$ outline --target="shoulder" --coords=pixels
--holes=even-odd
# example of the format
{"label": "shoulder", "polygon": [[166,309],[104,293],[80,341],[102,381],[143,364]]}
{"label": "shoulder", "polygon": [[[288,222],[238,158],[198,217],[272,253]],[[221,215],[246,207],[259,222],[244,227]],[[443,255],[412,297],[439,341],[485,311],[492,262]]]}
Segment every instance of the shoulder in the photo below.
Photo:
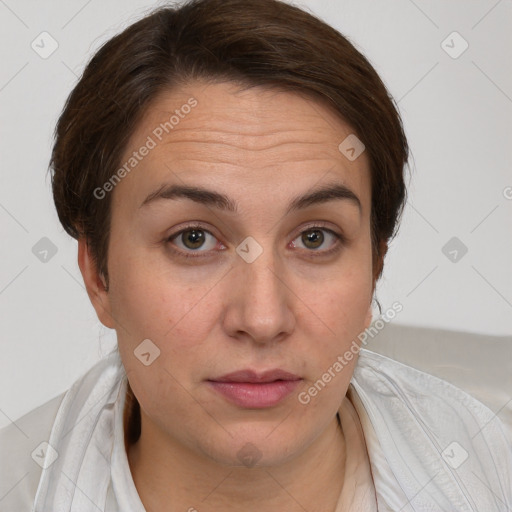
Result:
{"label": "shoulder", "polygon": [[[120,382],[123,376],[122,365],[118,352],[114,350],[95,364],[84,374],[76,380],[68,390],[29,412],[0,431],[0,512],[21,512],[30,511],[46,475],[46,486],[51,481],[64,462],[74,462],[73,451],[82,446],[87,439],[88,433],[80,434],[79,429],[93,428],[102,407],[115,400],[116,384]],[[71,424],[74,436],[61,435]],[[71,436],[75,443],[70,446]]]}
{"label": "shoulder", "polygon": [[375,432],[377,438],[393,473],[408,492],[411,498],[417,493],[421,496],[450,496],[449,506],[458,505],[457,510],[472,510],[469,504],[479,504],[478,510],[482,510],[499,496],[506,503],[512,505],[512,491],[509,486],[512,479],[512,445],[500,420],[488,407],[464,391],[444,380],[416,369],[377,353],[362,349],[353,376],[352,383]]}
{"label": "shoulder", "polygon": [[[440,419],[439,413],[447,408],[459,417],[466,410],[472,411],[469,417],[460,419],[473,420],[475,424],[481,421],[486,422],[490,419],[497,418],[490,408],[465,390],[441,378],[403,363],[384,355],[365,349],[361,349],[359,359],[355,369],[353,379],[365,394],[384,399],[397,403],[406,403],[411,410],[423,413],[425,417],[434,416],[437,425]],[[433,403],[441,408],[432,411]]]}
{"label": "shoulder", "polygon": [[355,369],[352,382],[371,415],[387,420],[392,423],[409,418],[419,420],[418,427],[426,433],[435,433],[440,434],[448,430],[452,436],[460,432],[470,433],[475,445],[482,441],[496,442],[500,446],[508,449],[507,456],[512,452],[512,441],[508,438],[504,425],[490,408],[465,391],[445,380],[380,354],[361,348],[360,356]]}
{"label": "shoulder", "polygon": [[42,467],[49,437],[60,406],[66,393],[62,393],[24,415],[20,418],[0,430],[0,457],[2,461],[0,473],[0,496],[2,500],[2,511],[24,512],[29,510],[33,503],[42,471]]}

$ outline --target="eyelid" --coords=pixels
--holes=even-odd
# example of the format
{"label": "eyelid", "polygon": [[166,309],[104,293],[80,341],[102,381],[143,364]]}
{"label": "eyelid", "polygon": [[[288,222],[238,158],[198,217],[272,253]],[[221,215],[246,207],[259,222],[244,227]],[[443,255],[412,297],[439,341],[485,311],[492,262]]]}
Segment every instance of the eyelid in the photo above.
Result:
{"label": "eyelid", "polygon": [[320,228],[330,232],[340,237],[343,241],[346,241],[346,237],[341,231],[337,231],[333,228],[331,223],[324,221],[313,221],[305,225],[301,226],[294,236],[293,239],[305,231],[307,231],[316,228]]}

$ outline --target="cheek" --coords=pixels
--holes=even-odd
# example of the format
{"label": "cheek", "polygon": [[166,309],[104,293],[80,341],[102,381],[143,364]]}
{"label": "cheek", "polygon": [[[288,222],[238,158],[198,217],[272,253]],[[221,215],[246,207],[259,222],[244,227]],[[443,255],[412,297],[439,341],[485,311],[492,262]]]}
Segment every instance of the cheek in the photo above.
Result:
{"label": "cheek", "polygon": [[[322,382],[328,382],[328,387],[334,392],[347,386],[356,363],[360,342],[358,337],[364,330],[368,311],[371,306],[371,287],[372,283],[370,273],[363,268],[352,267],[349,271],[336,274],[327,282],[323,282],[321,287],[314,293],[310,290],[306,296],[311,297],[307,302],[301,329],[305,332],[304,340],[308,340],[305,349],[308,353],[308,364],[312,370],[312,380],[323,378]],[[326,400],[329,392],[323,393]]]}
{"label": "cheek", "polygon": [[[303,326],[306,343],[303,356],[307,363],[307,379],[298,394],[297,399],[304,409],[302,418],[327,417],[337,411],[349,385],[358,357],[360,345],[359,334],[364,331],[364,324],[369,306],[369,284],[362,280],[345,281],[341,282],[332,282],[310,306],[311,310],[318,313],[321,322],[310,316]],[[314,326],[320,328],[323,335],[319,335]]]}
{"label": "cheek", "polygon": [[[209,362],[205,360],[206,346],[213,312],[205,307],[205,302],[200,300],[205,291],[199,292],[169,278],[165,279],[142,268],[138,271],[133,265],[130,272],[124,272],[118,286],[113,288],[116,318],[120,326],[117,330],[117,335],[120,355],[131,386],[141,406],[147,414],[155,418],[168,408],[162,404],[172,404],[173,410],[179,410],[183,418],[190,416],[197,406],[185,389],[192,389],[197,375],[203,373]],[[147,367],[139,357],[141,342],[148,339],[154,344],[144,351],[150,353],[149,359],[153,361]],[[159,354],[153,360],[153,354]]]}
{"label": "cheek", "polygon": [[[191,285],[188,281],[157,266],[128,259],[123,261],[119,260],[112,273],[111,296],[112,313],[118,325],[116,329],[120,354],[127,373],[133,372],[132,376],[134,393],[143,394],[145,389],[158,389],[160,395],[168,389],[174,376],[179,382],[186,383],[190,381],[192,370],[204,361],[207,341],[216,313],[211,302],[204,299],[204,294],[211,286]],[[150,339],[155,348],[150,343],[149,348],[159,355],[147,368],[136,355],[140,353],[141,342]],[[151,395],[145,398],[151,402]]]}
{"label": "cheek", "polygon": [[346,267],[327,276],[313,288],[304,290],[304,295],[307,299],[307,303],[310,309],[312,317],[316,317],[321,320],[331,338],[342,340],[364,329],[364,321],[371,305],[372,291],[371,267],[366,268],[362,266],[351,265],[348,263]]}
{"label": "cheek", "polygon": [[196,321],[198,315],[204,315],[205,311],[201,307],[201,299],[208,287],[207,283],[191,283],[186,277],[187,273],[161,265],[159,261],[152,261],[148,258],[132,259],[126,258],[115,266],[113,274],[112,298],[111,302],[113,313],[119,321],[128,324],[130,337],[153,337],[160,339],[182,335],[182,330],[186,329],[190,339],[194,337],[194,330],[200,330],[201,324]]}

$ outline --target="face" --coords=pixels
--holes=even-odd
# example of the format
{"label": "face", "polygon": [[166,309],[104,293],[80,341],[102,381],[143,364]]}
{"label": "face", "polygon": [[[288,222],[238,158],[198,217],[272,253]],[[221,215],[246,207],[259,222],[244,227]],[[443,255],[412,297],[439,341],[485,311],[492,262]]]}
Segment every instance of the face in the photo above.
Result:
{"label": "face", "polygon": [[[133,135],[120,167],[129,162],[112,192],[112,217],[108,259],[109,291],[90,294],[101,322],[117,331],[119,350],[132,388],[141,405],[143,424],[198,455],[223,464],[238,465],[245,450],[254,450],[261,465],[273,465],[293,458],[315,442],[333,421],[349,384],[357,357],[333,372],[333,366],[370,323],[373,286],[370,227],[371,197],[369,163],[365,152],[351,161],[337,147],[353,130],[322,104],[293,93],[254,88],[243,91],[231,83],[195,84],[161,95],[148,110]],[[255,374],[240,374],[235,384],[225,375],[249,369]],[[291,377],[262,373],[277,369],[291,373]],[[327,187],[337,190],[328,196],[313,193]],[[309,392],[321,378],[324,384]],[[321,377],[330,370],[331,379]]]}

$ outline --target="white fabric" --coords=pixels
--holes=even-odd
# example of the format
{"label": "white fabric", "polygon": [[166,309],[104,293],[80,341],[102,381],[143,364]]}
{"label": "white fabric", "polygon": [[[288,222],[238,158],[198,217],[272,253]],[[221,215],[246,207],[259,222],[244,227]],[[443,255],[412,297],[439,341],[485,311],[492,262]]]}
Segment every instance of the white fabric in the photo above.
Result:
{"label": "white fabric", "polygon": [[[354,401],[365,432],[379,504],[379,510],[422,511],[512,511],[512,446],[499,419],[492,411],[463,391],[442,380],[370,351],[365,351],[354,373],[353,386],[357,396]],[[459,465],[455,464],[465,451],[467,459]]]}
{"label": "white fabric", "polygon": [[[362,349],[349,391],[340,412],[343,428],[352,428],[351,438],[358,433],[358,424],[351,410],[356,410],[367,448],[374,489],[356,485],[355,490],[370,504],[375,495],[379,512],[444,511],[503,512],[512,510],[512,447],[498,418],[485,406],[461,390],[444,381],[383,356]],[[145,512],[130,474],[124,443],[122,418],[127,378],[116,351],[99,362],[64,394],[0,431],[0,512],[98,512]],[[55,462],[42,471],[29,454],[45,439],[59,454]],[[352,497],[347,489],[341,495],[336,512],[348,509],[341,503]],[[365,481],[365,464],[358,466],[359,483]],[[464,452],[468,457],[459,465],[455,464]],[[46,449],[46,458],[50,458],[51,450]],[[349,510],[357,510],[355,503]]]}
{"label": "white fabric", "polygon": [[338,415],[343,432],[345,444],[345,466],[343,487],[336,507],[335,512],[357,511],[372,512],[377,512],[376,492],[372,477],[370,464],[361,423],[350,396],[347,396],[342,402]]}
{"label": "white fabric", "polygon": [[512,336],[499,336],[406,325],[389,322],[381,329],[368,328],[364,348],[368,349],[445,380],[462,389],[483,403],[497,414],[506,428],[510,440],[512,441]]}

